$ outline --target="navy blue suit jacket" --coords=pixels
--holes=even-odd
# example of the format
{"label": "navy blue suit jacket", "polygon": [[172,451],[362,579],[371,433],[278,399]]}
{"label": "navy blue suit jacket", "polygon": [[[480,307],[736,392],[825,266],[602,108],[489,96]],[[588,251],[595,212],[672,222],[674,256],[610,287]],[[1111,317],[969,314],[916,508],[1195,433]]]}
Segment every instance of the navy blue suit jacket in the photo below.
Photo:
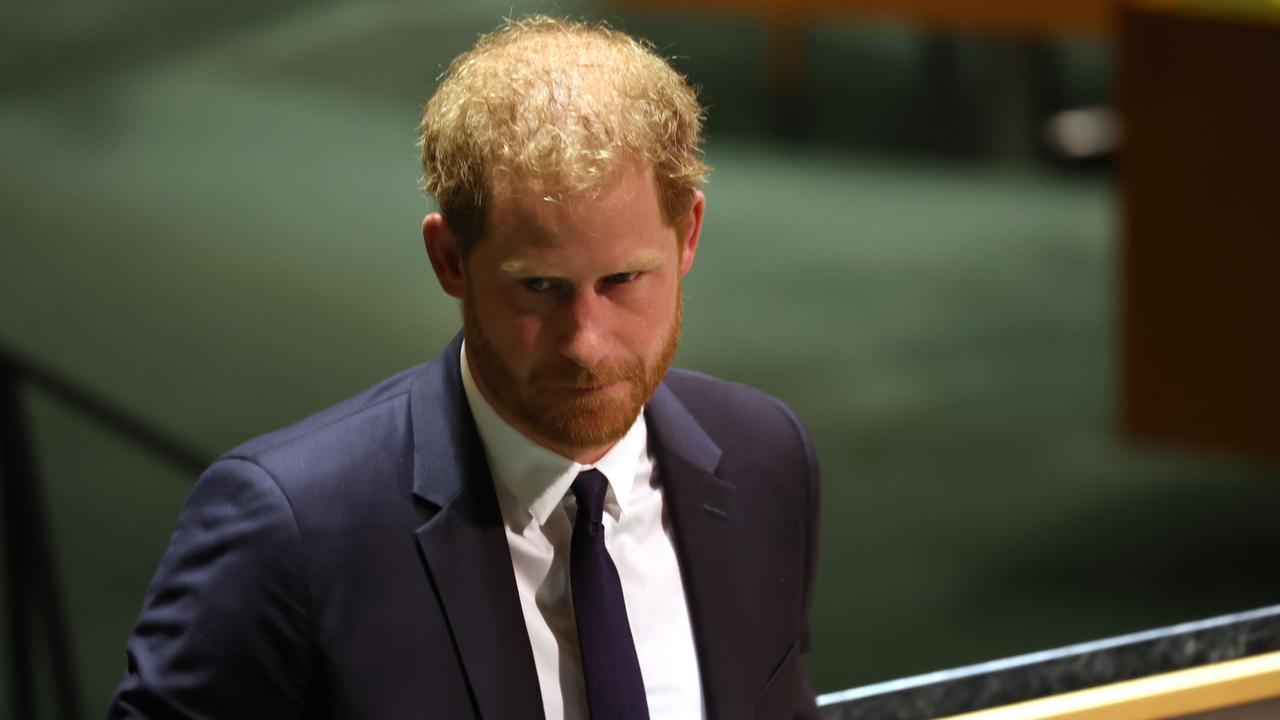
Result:
{"label": "navy blue suit jacket", "polygon": [[[459,377],[459,338],[437,357],[291,427],[256,438],[221,457],[203,474],[188,498],[127,647],[128,669],[109,710],[109,718],[474,718],[542,718],[541,697],[495,492]],[[686,587],[708,716],[725,720],[813,716],[813,695],[800,659],[809,644],[807,615],[814,574],[818,485],[817,463],[805,430],[783,403],[747,387],[673,369],[647,406],[647,420]]]}

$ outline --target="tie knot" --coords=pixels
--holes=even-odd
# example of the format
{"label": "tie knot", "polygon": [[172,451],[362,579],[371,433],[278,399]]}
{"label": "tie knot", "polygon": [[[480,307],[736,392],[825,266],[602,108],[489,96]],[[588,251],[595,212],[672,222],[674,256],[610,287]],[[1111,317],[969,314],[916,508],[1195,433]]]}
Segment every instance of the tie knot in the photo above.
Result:
{"label": "tie knot", "polygon": [[591,523],[596,524],[601,523],[607,484],[605,476],[598,470],[593,468],[580,472],[571,486],[578,505],[578,512],[580,516],[585,516]]}

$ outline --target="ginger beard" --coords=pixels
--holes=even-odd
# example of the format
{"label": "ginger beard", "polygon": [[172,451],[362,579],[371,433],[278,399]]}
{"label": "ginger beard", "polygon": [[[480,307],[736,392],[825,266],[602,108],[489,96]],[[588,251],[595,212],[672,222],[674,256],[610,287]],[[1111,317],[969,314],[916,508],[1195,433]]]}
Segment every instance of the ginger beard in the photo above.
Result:
{"label": "ginger beard", "polygon": [[[474,300],[468,288],[462,304],[467,356],[477,380],[495,409],[519,427],[553,443],[572,448],[590,448],[610,445],[624,436],[663,379],[673,360],[678,344],[682,318],[682,287],[677,283],[675,310],[664,339],[654,357],[605,361],[595,368],[583,368],[571,363],[559,368],[536,368],[528,378],[519,378],[487,337],[475,313]],[[584,392],[613,383],[621,384],[604,392]]]}

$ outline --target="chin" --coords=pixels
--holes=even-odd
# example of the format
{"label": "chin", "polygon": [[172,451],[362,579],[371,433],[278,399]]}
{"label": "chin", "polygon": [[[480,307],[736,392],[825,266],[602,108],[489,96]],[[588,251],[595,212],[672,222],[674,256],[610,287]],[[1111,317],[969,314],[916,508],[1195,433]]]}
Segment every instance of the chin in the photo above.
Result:
{"label": "chin", "polygon": [[545,406],[527,416],[527,420],[539,434],[561,445],[578,448],[592,448],[613,443],[622,438],[635,422],[647,398],[635,382],[621,382],[588,391],[576,397]]}

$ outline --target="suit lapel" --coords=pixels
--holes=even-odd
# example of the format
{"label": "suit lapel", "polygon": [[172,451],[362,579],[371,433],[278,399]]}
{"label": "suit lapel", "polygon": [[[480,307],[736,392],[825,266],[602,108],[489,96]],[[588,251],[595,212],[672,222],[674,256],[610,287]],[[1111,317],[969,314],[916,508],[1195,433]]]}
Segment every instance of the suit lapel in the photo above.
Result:
{"label": "suit lapel", "polygon": [[415,446],[414,494],[439,510],[415,534],[467,676],[480,717],[489,719],[542,717],[542,701],[532,651],[522,613],[500,510],[484,455],[461,384],[459,369],[460,336],[418,376],[410,393]]}
{"label": "suit lapel", "polygon": [[[415,534],[438,595],[481,716],[489,719],[543,717],[542,702],[533,656],[519,600],[499,506],[484,455],[461,384],[459,369],[460,336],[423,370],[410,393],[415,448],[414,495],[439,510]],[[659,387],[647,408],[654,454],[665,493],[690,610],[708,716],[719,720],[751,716],[754,689],[743,665],[754,650],[750,630],[753,620],[741,553],[733,542],[734,530],[744,520],[735,513],[735,485],[715,475],[722,452],[665,384]]]}
{"label": "suit lapel", "polygon": [[740,549],[733,544],[734,530],[744,520],[735,513],[735,486],[715,474],[722,453],[666,385],[659,387],[648,407],[654,452],[672,524],[691,615],[708,717],[721,719],[749,717],[752,713],[753,689],[742,662],[752,654],[750,596],[746,589]]}

